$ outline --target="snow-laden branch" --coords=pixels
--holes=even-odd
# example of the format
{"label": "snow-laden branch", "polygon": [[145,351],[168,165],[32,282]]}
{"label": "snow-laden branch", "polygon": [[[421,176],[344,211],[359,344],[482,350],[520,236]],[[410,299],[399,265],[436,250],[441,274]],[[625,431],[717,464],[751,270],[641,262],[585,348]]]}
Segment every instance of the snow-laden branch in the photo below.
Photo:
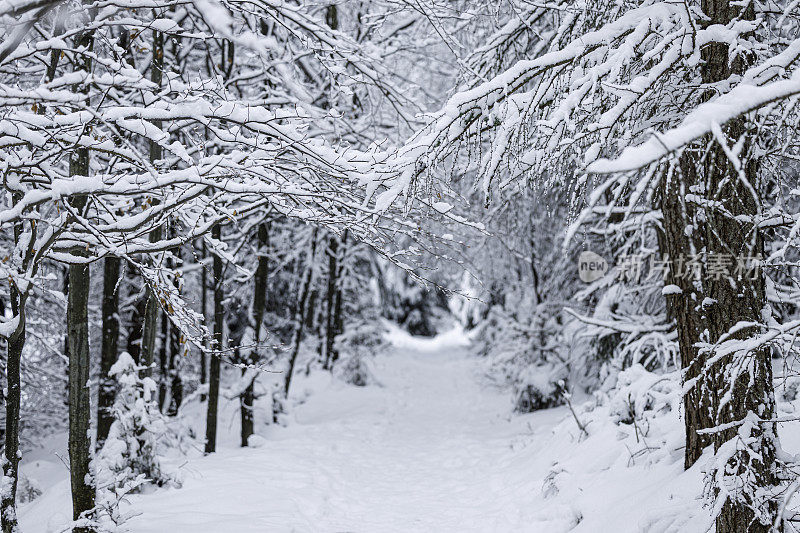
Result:
{"label": "snow-laden branch", "polygon": [[770,80],[792,66],[800,55],[800,40],[795,40],[783,52],[751,70],[742,77],[742,81],[728,92],[706,103],[701,104],[689,112],[680,125],[662,133],[654,133],[651,139],[639,145],[625,148],[619,156],[611,159],[599,159],[587,165],[587,171],[594,173],[613,173],[637,170],[653,163],[668,155],[677,151],[729,121],[745,114],[760,110],[768,105],[800,94],[800,69],[793,72],[790,78],[766,82],[762,85],[758,85],[759,81]]}

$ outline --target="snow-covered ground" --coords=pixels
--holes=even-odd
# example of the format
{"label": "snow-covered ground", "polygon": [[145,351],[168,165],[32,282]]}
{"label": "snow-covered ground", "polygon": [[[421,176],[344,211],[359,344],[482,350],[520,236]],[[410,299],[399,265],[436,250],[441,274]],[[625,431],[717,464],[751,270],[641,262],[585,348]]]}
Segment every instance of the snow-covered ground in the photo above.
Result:
{"label": "snow-covered ground", "polygon": [[[701,466],[683,473],[679,422],[674,412],[661,418],[673,420],[660,429],[613,423],[601,408],[580,414],[590,433],[585,438],[565,406],[524,416],[512,415],[508,391],[498,390],[485,380],[483,361],[467,353],[464,335],[457,330],[430,340],[415,339],[396,331],[392,335],[395,348],[375,358],[372,370],[380,384],[361,388],[346,385],[321,372],[297,381],[298,404],[293,407],[287,427],[263,426],[258,448],[237,448],[235,403],[225,401],[222,445],[217,453],[204,458],[196,453],[180,465],[183,487],[158,489],[130,498],[131,509],[139,513],[124,526],[136,533],[303,532],[504,532],[508,531],[553,532],[704,531],[699,497],[702,487]],[[57,532],[70,512],[67,471],[57,458],[40,455],[27,459],[23,471],[53,481],[55,469],[62,478],[42,496],[20,510],[24,533]],[[661,448],[656,452],[648,450],[648,442]]]}

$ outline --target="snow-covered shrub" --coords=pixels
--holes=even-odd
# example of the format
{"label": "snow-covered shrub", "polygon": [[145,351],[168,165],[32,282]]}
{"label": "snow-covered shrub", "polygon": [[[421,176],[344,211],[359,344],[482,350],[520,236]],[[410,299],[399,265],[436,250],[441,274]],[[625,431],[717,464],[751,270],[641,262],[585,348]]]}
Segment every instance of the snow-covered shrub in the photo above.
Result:
{"label": "snow-covered shrub", "polygon": [[375,317],[349,323],[342,334],[337,336],[334,346],[339,353],[339,359],[335,368],[335,374],[345,382],[357,386],[364,386],[376,383],[374,375],[370,368],[371,357],[389,347],[385,337],[388,330],[379,318]]}
{"label": "snow-covered shrub", "polygon": [[515,411],[526,413],[557,406],[564,403],[563,394],[565,390],[566,368],[562,365],[555,365],[545,361],[522,368],[517,376],[517,381],[514,386],[515,392]]}
{"label": "snow-covered shrub", "polygon": [[610,413],[614,422],[618,424],[633,424],[640,420],[646,421],[653,417],[673,410],[677,410],[680,402],[680,381],[677,373],[659,374],[648,371],[642,364],[635,364],[629,368],[620,372],[617,377],[617,385],[610,391],[608,401]]}
{"label": "snow-covered shrub", "polygon": [[544,307],[535,308],[532,313],[522,313],[518,315],[525,318],[518,319],[508,313],[500,306],[493,306],[476,331],[474,337],[477,353],[488,357],[489,373],[494,380],[512,387],[515,411],[524,413],[561,405],[564,401],[563,394],[570,379],[568,362],[566,356],[568,351],[557,316],[549,315]]}
{"label": "snow-covered shrub", "polygon": [[108,374],[117,380],[118,390],[113,408],[114,420],[105,443],[95,459],[95,468],[98,489],[106,494],[102,500],[114,500],[122,493],[137,492],[144,483],[164,484],[172,479],[161,467],[158,450],[159,441],[167,432],[165,421],[157,406],[157,385],[152,378],[140,376],[141,369],[127,352],[123,352]]}

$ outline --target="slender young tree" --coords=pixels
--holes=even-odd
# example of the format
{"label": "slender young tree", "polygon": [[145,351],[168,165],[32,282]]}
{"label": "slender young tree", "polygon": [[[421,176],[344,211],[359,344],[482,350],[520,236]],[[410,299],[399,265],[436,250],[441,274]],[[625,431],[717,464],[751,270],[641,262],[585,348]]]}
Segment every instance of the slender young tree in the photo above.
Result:
{"label": "slender young tree", "polygon": [[[25,297],[12,281],[10,285],[10,300],[12,313],[18,317],[18,323],[6,340],[7,349],[6,372],[7,392],[4,399],[6,410],[4,441],[3,481],[5,488],[0,499],[0,519],[2,523],[3,533],[12,533],[17,532],[16,499],[18,480],[20,408],[21,400],[21,387],[20,364],[26,336],[26,320]],[[19,245],[22,231],[22,223],[18,222],[13,229],[15,247]]]}
{"label": "slender young tree", "polygon": [[[209,387],[207,413],[205,454],[216,452],[216,446],[221,360],[224,343],[223,337],[224,325],[224,319],[223,264],[223,258],[216,252],[213,259],[213,280],[214,326],[211,347],[209,375]],[[221,228],[218,223],[212,230],[212,238],[219,242],[221,238]]]}
{"label": "slender young tree", "polygon": [[[160,307],[158,297],[150,286],[147,292],[142,333],[141,347],[142,359],[140,364],[145,367],[144,374],[148,376],[152,375],[152,367],[155,361],[155,352],[158,327],[158,320]],[[150,67],[150,80],[156,87],[160,88],[162,84],[164,64],[164,36],[162,32],[154,30],[152,34],[152,57]],[[149,139],[149,158],[151,165],[155,165],[163,156],[162,146],[155,139]],[[161,241],[162,231],[160,224],[150,232],[151,243]],[[153,125],[160,130],[162,126],[162,121],[154,120]]]}
{"label": "slender young tree", "polygon": [[[246,363],[253,365],[262,359],[264,349],[266,328],[264,323],[267,304],[269,269],[269,222],[263,222],[258,225],[257,232],[257,251],[258,261],[254,281],[254,293],[250,315],[251,319],[251,327],[253,331],[252,340],[253,345],[249,350],[250,355]],[[252,369],[245,368],[242,372],[243,379],[248,380],[240,397],[241,425],[241,446],[247,446],[249,437],[254,433],[253,407],[255,398],[255,382],[257,375]]]}
{"label": "slender young tree", "polygon": [[[164,341],[168,343],[168,352],[166,364],[166,372],[163,376],[167,388],[166,405],[162,404],[167,415],[176,416],[183,400],[183,381],[181,373],[181,364],[185,349],[185,340],[181,330],[170,323],[168,333]],[[173,250],[173,256],[168,259],[168,268],[174,271],[174,288],[180,294],[183,289],[183,279],[179,269],[182,264],[181,253],[181,246]]]}
{"label": "slender young tree", "polygon": [[338,252],[337,269],[338,269],[337,280],[335,287],[335,293],[332,322],[333,331],[330,340],[330,361],[331,367],[338,360],[339,354],[334,341],[336,336],[344,332],[344,271],[345,273],[344,262],[347,252],[349,231],[345,229],[342,235],[341,242]]}
{"label": "slender young tree", "polygon": [[[201,262],[200,285],[201,299],[200,297],[201,313],[205,324],[207,322],[207,311],[208,307],[207,296],[208,292],[207,267],[205,263],[207,256],[205,240],[202,240],[201,247]],[[200,358],[200,386],[202,387],[208,383],[208,373],[207,369],[208,363],[208,358],[205,350],[200,350],[199,356]],[[207,393],[202,393],[200,397],[201,401],[205,401],[207,397]],[[208,348],[209,344],[204,340],[204,347]]]}
{"label": "slender young tree", "polygon": [[97,449],[101,448],[107,436],[114,419],[112,411],[116,392],[116,384],[114,378],[108,374],[118,357],[118,340],[120,331],[119,316],[120,258],[109,256],[104,261],[104,271],[102,305],[102,332],[100,369],[97,414]]}
{"label": "slender young tree", "polygon": [[333,362],[334,341],[336,334],[336,303],[338,292],[339,279],[338,279],[339,269],[337,265],[339,249],[339,241],[337,235],[330,235],[326,252],[328,259],[328,272],[326,292],[326,313],[323,369],[330,369]]}
{"label": "slender young tree", "polygon": [[[91,468],[90,410],[91,400],[90,395],[89,306],[89,293],[91,285],[89,261],[79,261],[89,255],[83,250],[77,249],[72,253],[80,260],[69,265],[69,286],[66,317],[69,354],[69,429],[68,446],[72,495],[73,520],[80,520],[95,508],[95,490]],[[88,148],[78,146],[70,156],[69,171],[72,177],[90,176],[90,153]],[[88,29],[79,33],[75,40],[76,48],[91,50],[95,41],[93,31]],[[87,196],[77,195],[69,201],[74,215],[83,217],[87,204]],[[76,66],[76,70],[88,75],[92,68],[91,56],[86,54]],[[93,528],[78,526],[72,529],[74,533],[88,533]],[[76,87],[76,92],[87,92],[86,87]]]}
{"label": "slender young tree", "polygon": [[309,250],[303,275],[299,285],[295,310],[293,319],[294,327],[290,347],[291,351],[288,359],[282,394],[284,400],[288,398],[291,383],[297,358],[299,353],[304,329],[309,310],[309,297],[314,276],[314,262],[316,250],[317,232],[316,227],[312,232],[309,246]]}
{"label": "slender young tree", "polygon": [[[78,521],[85,513],[94,509],[95,497],[95,488],[91,482],[92,476],[90,463],[91,459],[90,418],[90,365],[88,313],[90,282],[89,263],[78,263],[69,266],[70,291],[68,296],[67,317],[67,327],[70,351],[69,366],[69,440],[70,475],[72,491],[73,519]],[[79,150],[78,158],[71,165],[76,175],[88,171],[88,153],[81,155]],[[75,527],[73,533],[82,533],[92,531],[91,527]],[[78,200],[72,206],[77,210],[82,210],[85,206]]]}

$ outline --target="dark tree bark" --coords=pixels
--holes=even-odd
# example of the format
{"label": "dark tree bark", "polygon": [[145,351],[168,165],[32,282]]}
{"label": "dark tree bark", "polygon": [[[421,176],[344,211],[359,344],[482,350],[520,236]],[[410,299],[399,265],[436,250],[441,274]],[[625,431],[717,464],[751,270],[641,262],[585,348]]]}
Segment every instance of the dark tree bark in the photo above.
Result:
{"label": "dark tree bark", "polygon": [[[152,376],[153,368],[155,361],[156,338],[158,329],[159,309],[159,305],[158,298],[149,286],[146,292],[140,351],[140,359],[139,364],[143,366],[142,376]],[[151,240],[155,241],[160,239],[160,230],[154,230],[151,234]]]}
{"label": "dark tree bark", "polygon": [[[206,266],[204,262],[207,256],[205,241],[202,241],[201,256],[203,263],[201,270],[201,313],[205,324],[208,323],[207,318],[207,310],[208,306],[207,299],[207,293],[208,283]],[[207,371],[207,355],[205,351],[201,349],[200,354],[200,386],[207,384],[208,380]],[[204,392],[200,397],[201,401],[205,401],[207,396]]]}
{"label": "dark tree bark", "polygon": [[[341,241],[341,248],[339,251],[339,257],[337,267],[338,271],[334,306],[333,323],[333,339],[344,331],[344,317],[343,313],[344,295],[344,290],[343,286],[344,280],[344,260],[347,248],[348,238],[348,230],[345,228]],[[331,366],[339,359],[339,354],[333,343],[331,346]]]}
{"label": "dark tree bark", "polygon": [[16,499],[18,479],[19,451],[19,435],[21,388],[20,377],[20,361],[25,342],[25,310],[19,294],[12,286],[11,296],[12,310],[19,318],[19,324],[13,333],[8,337],[6,370],[7,382],[5,436],[3,474],[5,478],[10,480],[0,502],[0,512],[2,512],[2,525],[3,533],[17,532]]}
{"label": "dark tree bark", "polygon": [[338,284],[338,266],[337,266],[339,242],[337,236],[331,235],[328,241],[327,253],[328,257],[328,273],[326,299],[326,319],[323,369],[330,369],[333,360],[332,355],[336,333],[335,313],[336,303],[336,296]]}
{"label": "dark tree bark", "polygon": [[315,321],[316,311],[318,310],[317,303],[317,299],[319,296],[319,291],[312,287],[307,298],[306,310],[303,314],[304,320],[304,328],[313,331],[315,330]]}
{"label": "dark tree bark", "polygon": [[[9,292],[12,312],[18,319],[18,324],[7,340],[7,358],[5,371],[7,378],[7,393],[5,398],[6,414],[4,437],[4,449],[3,476],[10,481],[0,500],[0,522],[4,533],[16,532],[18,525],[16,510],[16,497],[18,481],[19,449],[19,436],[21,393],[20,361],[26,338],[26,322],[25,297],[12,281]],[[18,244],[22,229],[22,224],[14,224],[14,244]],[[15,196],[15,202],[19,200]]]}
{"label": "dark tree bark", "polygon": [[[688,188],[697,183],[695,155],[688,153],[682,154],[678,171],[665,173],[662,179],[661,207],[663,218],[662,250],[674,261],[690,257],[704,249],[702,232],[698,230],[687,236],[684,231],[689,224],[703,224],[698,218],[696,206],[684,200]],[[665,282],[678,286],[681,290],[681,294],[671,294],[666,296],[667,319],[676,320],[680,358],[685,383],[698,381],[706,359],[695,346],[705,326],[701,304],[704,299],[702,287],[683,272],[677,272],[673,267],[668,274]],[[700,458],[704,449],[712,443],[712,436],[697,431],[709,428],[714,424],[707,390],[699,384],[690,389],[683,399],[686,442],[683,465],[688,469]]]}
{"label": "dark tree bark", "polygon": [[291,383],[294,371],[296,360],[298,356],[308,309],[309,294],[313,278],[313,265],[316,248],[317,233],[316,228],[312,234],[310,248],[306,266],[298,297],[294,319],[295,328],[292,337],[291,344],[292,350],[289,357],[288,366],[285,377],[283,394],[284,398],[288,398]]}
{"label": "dark tree bark", "polygon": [[[750,144],[745,118],[741,117],[726,123],[724,131],[729,147],[744,138],[742,170],[748,184],[738,177],[739,171],[729,159],[720,144],[709,139],[710,149],[704,160],[706,198],[721,207],[706,209],[706,245],[709,256],[763,257],[764,245],[761,230],[752,224],[761,207],[759,171],[757,158],[749,153]],[[711,407],[716,416],[716,426],[742,421],[752,412],[763,420],[773,420],[776,412],[770,348],[766,345],[745,355],[743,360],[736,360],[733,354],[723,357],[714,363],[708,373],[706,386],[712,393]],[[706,309],[710,339],[715,342],[740,322],[759,323],[763,321],[762,312],[767,305],[764,273],[759,268],[755,273],[726,276],[705,275],[706,295],[711,303]],[[739,477],[747,473],[750,483],[760,490],[768,491],[777,484],[776,465],[776,429],[774,423],[753,424],[747,435],[754,440],[752,451],[739,449],[725,467]],[[768,515],[759,520],[747,502],[728,498],[717,518],[717,533],[770,532],[777,513],[777,502],[773,501],[762,511]],[[704,83],[713,83],[744,72],[751,58],[739,56],[730,61],[728,44],[713,43],[702,51],[702,77]],[[738,17],[753,20],[755,16],[753,4],[748,2],[743,13],[741,4],[725,0],[703,0],[702,9],[709,18],[708,24],[727,24]],[[731,427],[714,434],[715,450],[741,433],[742,427]],[[731,337],[744,339],[762,331],[752,327],[739,330]],[[728,399],[724,394],[730,387],[733,393]],[[730,376],[737,375],[732,384]]]}
{"label": "dark tree bark", "polygon": [[[710,273],[707,262],[715,256],[732,258],[760,256],[764,249],[761,231],[749,222],[760,210],[758,163],[751,153],[745,119],[737,118],[727,123],[722,131],[729,145],[745,139],[741,153],[744,177],[753,189],[746,185],[718,142],[710,135],[684,151],[674,175],[669,170],[663,180],[662,209],[664,217],[663,245],[673,262],[682,256],[704,252],[706,263],[698,281],[678,278],[672,271],[669,281],[681,288],[682,294],[667,297],[668,315],[676,319],[682,363],[686,378],[695,384],[685,398],[686,451],[685,466],[691,466],[710,443],[718,450],[742,429],[738,423],[752,412],[765,421],[774,418],[775,408],[769,348],[762,348],[743,354],[722,356],[710,368],[708,358],[694,346],[698,341],[715,342],[741,322],[760,323],[766,303],[764,274],[759,270],[755,276],[744,272],[722,275]],[[725,466],[727,475],[745,476],[751,489],[767,491],[776,484],[775,429],[772,423],[756,423],[749,429],[753,450],[737,450]],[[747,503],[730,497],[717,516],[716,533],[770,532],[777,510],[774,504],[766,504],[760,520]],[[748,58],[738,57],[731,61],[727,43],[711,43],[702,49],[701,76],[704,84],[712,84],[744,71]],[[729,0],[702,0],[701,7],[707,18],[703,23],[726,25],[737,17],[754,18],[752,4],[747,5],[746,12]],[[689,192],[705,191],[703,214],[685,198]],[[699,434],[698,430],[728,424],[732,426],[711,436]],[[732,338],[747,338],[759,332],[757,327],[741,329]],[[694,229],[686,236],[686,227]]]}
{"label": "dark tree bark", "polygon": [[127,282],[130,287],[129,292],[129,301],[132,301],[130,316],[127,331],[126,349],[136,363],[140,365],[141,357],[141,351],[142,333],[146,301],[146,292],[143,298],[140,288],[140,280],[137,274],[132,271],[132,269],[127,269]]}
{"label": "dark tree bark", "polygon": [[[268,285],[269,266],[268,257],[269,235],[268,223],[264,222],[258,226],[257,236],[258,240],[258,264],[254,281],[254,296],[252,308],[253,332],[253,341],[255,345],[251,349],[251,354],[248,363],[253,364],[260,360],[262,350],[264,323]],[[249,437],[254,433],[253,406],[255,397],[254,391],[255,376],[248,384],[240,397],[241,427],[241,446],[247,446]],[[244,377],[248,370],[243,370]]]}
{"label": "dark tree bark", "polygon": [[[67,311],[67,322],[70,350],[69,373],[69,449],[73,510],[73,519],[78,520],[83,513],[94,508],[95,491],[93,486],[87,482],[91,475],[90,464],[91,455],[89,434],[90,426],[90,403],[89,372],[90,368],[88,314],[88,300],[90,285],[89,264],[70,264],[70,287]],[[73,532],[80,533],[91,530],[86,528],[74,528]]]}
{"label": "dark tree bark", "polygon": [[[182,402],[183,396],[183,384],[179,366],[183,348],[182,335],[180,331],[174,324],[170,323],[168,334],[165,338],[165,344],[168,340],[168,347],[167,370],[166,376],[169,392],[168,397],[168,404],[165,411],[168,416],[176,416]],[[169,264],[169,269],[174,269],[181,264],[181,252],[179,247],[174,252],[175,260],[170,259]],[[180,279],[176,273],[174,285],[180,291],[181,286]],[[176,259],[179,265],[174,265]]]}
{"label": "dark tree bark", "polygon": [[104,272],[102,310],[102,337],[97,417],[97,450],[101,448],[107,437],[113,420],[112,410],[116,392],[116,382],[108,373],[118,357],[119,319],[119,297],[118,286],[120,275],[120,258],[109,256],[104,261]]}
{"label": "dark tree bark", "polygon": [[[91,481],[91,443],[89,435],[90,427],[90,399],[89,376],[90,368],[88,306],[90,283],[90,271],[88,262],[69,265],[69,291],[67,301],[67,327],[69,354],[69,427],[68,446],[73,509],[73,519],[78,520],[85,513],[91,511],[95,505],[95,489]],[[88,176],[90,169],[88,148],[76,148],[70,159],[70,176]],[[92,32],[84,31],[76,39],[76,49],[84,48],[89,50],[93,47],[94,37]],[[80,214],[86,206],[87,198],[79,195],[72,200],[72,208]],[[91,71],[91,59],[85,55],[78,68],[87,72]],[[74,527],[72,533],[87,533],[92,529],[85,527]],[[82,250],[76,250],[75,255],[82,255]]]}
{"label": "dark tree bark", "polygon": [[[147,297],[145,309],[141,351],[142,355],[142,360],[140,364],[146,367],[143,371],[143,375],[152,376],[152,369],[155,359],[155,342],[157,334],[159,309],[159,302],[157,296],[151,288],[147,292]],[[150,68],[151,82],[160,87],[162,83],[163,75],[164,33],[153,31],[153,53]],[[151,164],[155,164],[163,157],[161,145],[151,140],[149,146],[149,160]],[[160,241],[162,234],[160,226],[150,232],[150,242]],[[161,121],[154,119],[153,124],[157,127],[161,127]]]}
{"label": "dark tree bark", "polygon": [[[715,426],[741,421],[752,412],[764,420],[775,419],[775,404],[770,347],[764,346],[746,355],[744,361],[736,361],[734,355],[728,355],[715,362],[707,374],[706,387],[712,392],[711,411],[716,414]],[[706,308],[710,339],[719,339],[740,322],[760,323],[763,319],[760,312],[766,307],[765,278],[760,270],[758,275],[728,278],[707,276],[706,295],[713,303]],[[709,254],[731,254],[738,257],[763,257],[763,243],[761,232],[753,227],[717,210],[709,210],[706,236]],[[716,192],[714,199],[733,215],[756,215],[758,206],[747,188],[735,177],[735,173],[722,150],[715,146],[707,164],[708,191]],[[748,435],[757,439],[753,455],[746,450],[739,450],[733,461],[737,466],[736,475],[744,475],[745,468],[753,478],[749,481],[764,491],[777,484],[776,467],[776,429],[774,423],[753,424]],[[768,524],[761,524],[745,502],[728,499],[717,518],[717,533],[772,531],[772,521]],[[720,431],[714,435],[715,450],[719,450],[723,444],[737,437],[741,428],[737,426]],[[745,164],[748,181],[757,188],[757,164],[752,160]],[[736,121],[728,126],[728,135],[737,139],[744,133],[743,122]],[[731,337],[744,339],[761,332],[761,328],[744,328]],[[733,384],[728,382],[733,367],[740,371]],[[777,502],[772,502],[769,511],[773,519],[777,514]],[[724,405],[725,393],[731,386],[734,392]]]}
{"label": "dark tree bark", "polygon": [[166,412],[167,408],[166,401],[168,389],[169,358],[168,354],[170,325],[168,317],[165,313],[161,313],[161,326],[159,352],[159,363],[158,402],[159,408],[162,412]]}
{"label": "dark tree bark", "polygon": [[183,398],[183,383],[181,374],[180,363],[182,359],[183,344],[180,331],[170,323],[168,370],[169,386],[168,405],[165,412],[169,416],[176,416],[181,406]]}
{"label": "dark tree bark", "polygon": [[[69,266],[64,264],[62,274],[62,291],[65,298],[68,298],[69,294]],[[65,327],[64,331],[63,344],[63,354],[66,361],[70,360],[69,339],[68,333]],[[69,409],[69,388],[68,384],[69,380],[69,368],[67,365],[66,372],[66,378],[67,386],[65,390],[65,407]]]}
{"label": "dark tree bark", "polygon": [[[216,440],[219,390],[220,382],[220,360],[223,343],[224,314],[223,305],[223,299],[222,258],[215,253],[213,260],[214,294],[214,327],[212,343],[212,352],[210,362],[209,388],[207,412],[207,420],[205,453],[214,453],[216,448]],[[221,239],[221,229],[219,223],[212,229],[212,236],[216,241]]]}

